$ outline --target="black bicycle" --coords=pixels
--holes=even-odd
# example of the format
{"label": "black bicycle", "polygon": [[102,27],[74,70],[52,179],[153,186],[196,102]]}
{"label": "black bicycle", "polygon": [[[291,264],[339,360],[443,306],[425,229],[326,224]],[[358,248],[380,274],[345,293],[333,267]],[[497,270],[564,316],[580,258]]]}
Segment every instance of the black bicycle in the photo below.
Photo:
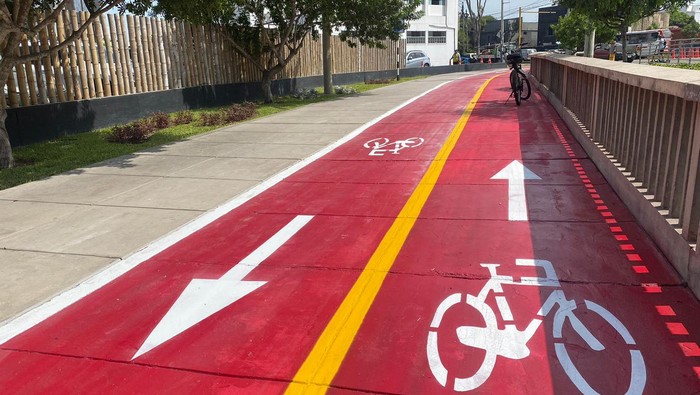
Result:
{"label": "black bicycle", "polygon": [[508,66],[511,70],[510,76],[511,94],[515,99],[517,105],[519,106],[522,100],[527,100],[531,94],[531,89],[529,80],[522,70],[521,64],[523,60],[521,54],[508,54],[506,60]]}

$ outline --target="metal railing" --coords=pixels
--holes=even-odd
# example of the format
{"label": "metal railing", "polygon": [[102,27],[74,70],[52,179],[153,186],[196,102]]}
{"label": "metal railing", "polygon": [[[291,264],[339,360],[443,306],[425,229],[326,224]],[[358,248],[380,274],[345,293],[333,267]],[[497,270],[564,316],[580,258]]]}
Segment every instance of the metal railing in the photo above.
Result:
{"label": "metal railing", "polygon": [[661,68],[645,65],[625,64],[594,59],[551,56],[541,56],[532,59],[531,74],[552,93],[577,120],[588,136],[665,218],[690,245],[697,243],[700,220],[700,181],[699,177],[700,135],[700,74],[696,71]]}

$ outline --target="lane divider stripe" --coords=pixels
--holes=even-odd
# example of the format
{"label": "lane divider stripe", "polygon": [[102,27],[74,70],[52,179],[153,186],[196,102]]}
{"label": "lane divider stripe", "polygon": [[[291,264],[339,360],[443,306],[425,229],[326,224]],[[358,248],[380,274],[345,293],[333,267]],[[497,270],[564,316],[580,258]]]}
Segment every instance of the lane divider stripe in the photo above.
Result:
{"label": "lane divider stripe", "polygon": [[462,115],[416,188],[387,232],[355,283],[320,336],[310,353],[287,388],[286,394],[322,394],[326,392],[339,369],[364,319],[375,299],[387,275],[433,189],[445,165],[446,161],[456,144],[485,88],[496,77],[491,77],[481,86],[467,106]]}

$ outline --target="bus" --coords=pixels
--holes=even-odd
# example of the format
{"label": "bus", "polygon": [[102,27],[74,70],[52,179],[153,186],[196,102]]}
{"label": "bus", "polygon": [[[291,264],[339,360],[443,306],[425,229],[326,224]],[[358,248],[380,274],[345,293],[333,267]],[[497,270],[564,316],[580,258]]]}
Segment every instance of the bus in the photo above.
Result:
{"label": "bus", "polygon": [[[636,53],[636,57],[645,58],[652,55],[661,52],[671,39],[671,31],[667,28],[663,29],[658,29],[626,32],[627,42],[627,53]],[[620,43],[620,34],[615,38]]]}

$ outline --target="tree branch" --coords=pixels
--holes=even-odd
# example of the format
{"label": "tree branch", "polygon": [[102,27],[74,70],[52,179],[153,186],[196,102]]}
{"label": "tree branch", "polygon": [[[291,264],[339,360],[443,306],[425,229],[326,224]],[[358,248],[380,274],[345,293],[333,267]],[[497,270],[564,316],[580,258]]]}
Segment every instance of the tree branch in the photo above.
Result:
{"label": "tree branch", "polygon": [[60,51],[73,43],[76,39],[80,37],[85,30],[89,27],[92,22],[122,0],[112,1],[104,3],[109,5],[109,7],[106,6],[101,8],[90,14],[89,18],[82,24],[78,30],[76,30],[61,43],[55,47],[41,50],[35,53],[16,57],[14,62],[23,63],[39,59],[56,51]]}

